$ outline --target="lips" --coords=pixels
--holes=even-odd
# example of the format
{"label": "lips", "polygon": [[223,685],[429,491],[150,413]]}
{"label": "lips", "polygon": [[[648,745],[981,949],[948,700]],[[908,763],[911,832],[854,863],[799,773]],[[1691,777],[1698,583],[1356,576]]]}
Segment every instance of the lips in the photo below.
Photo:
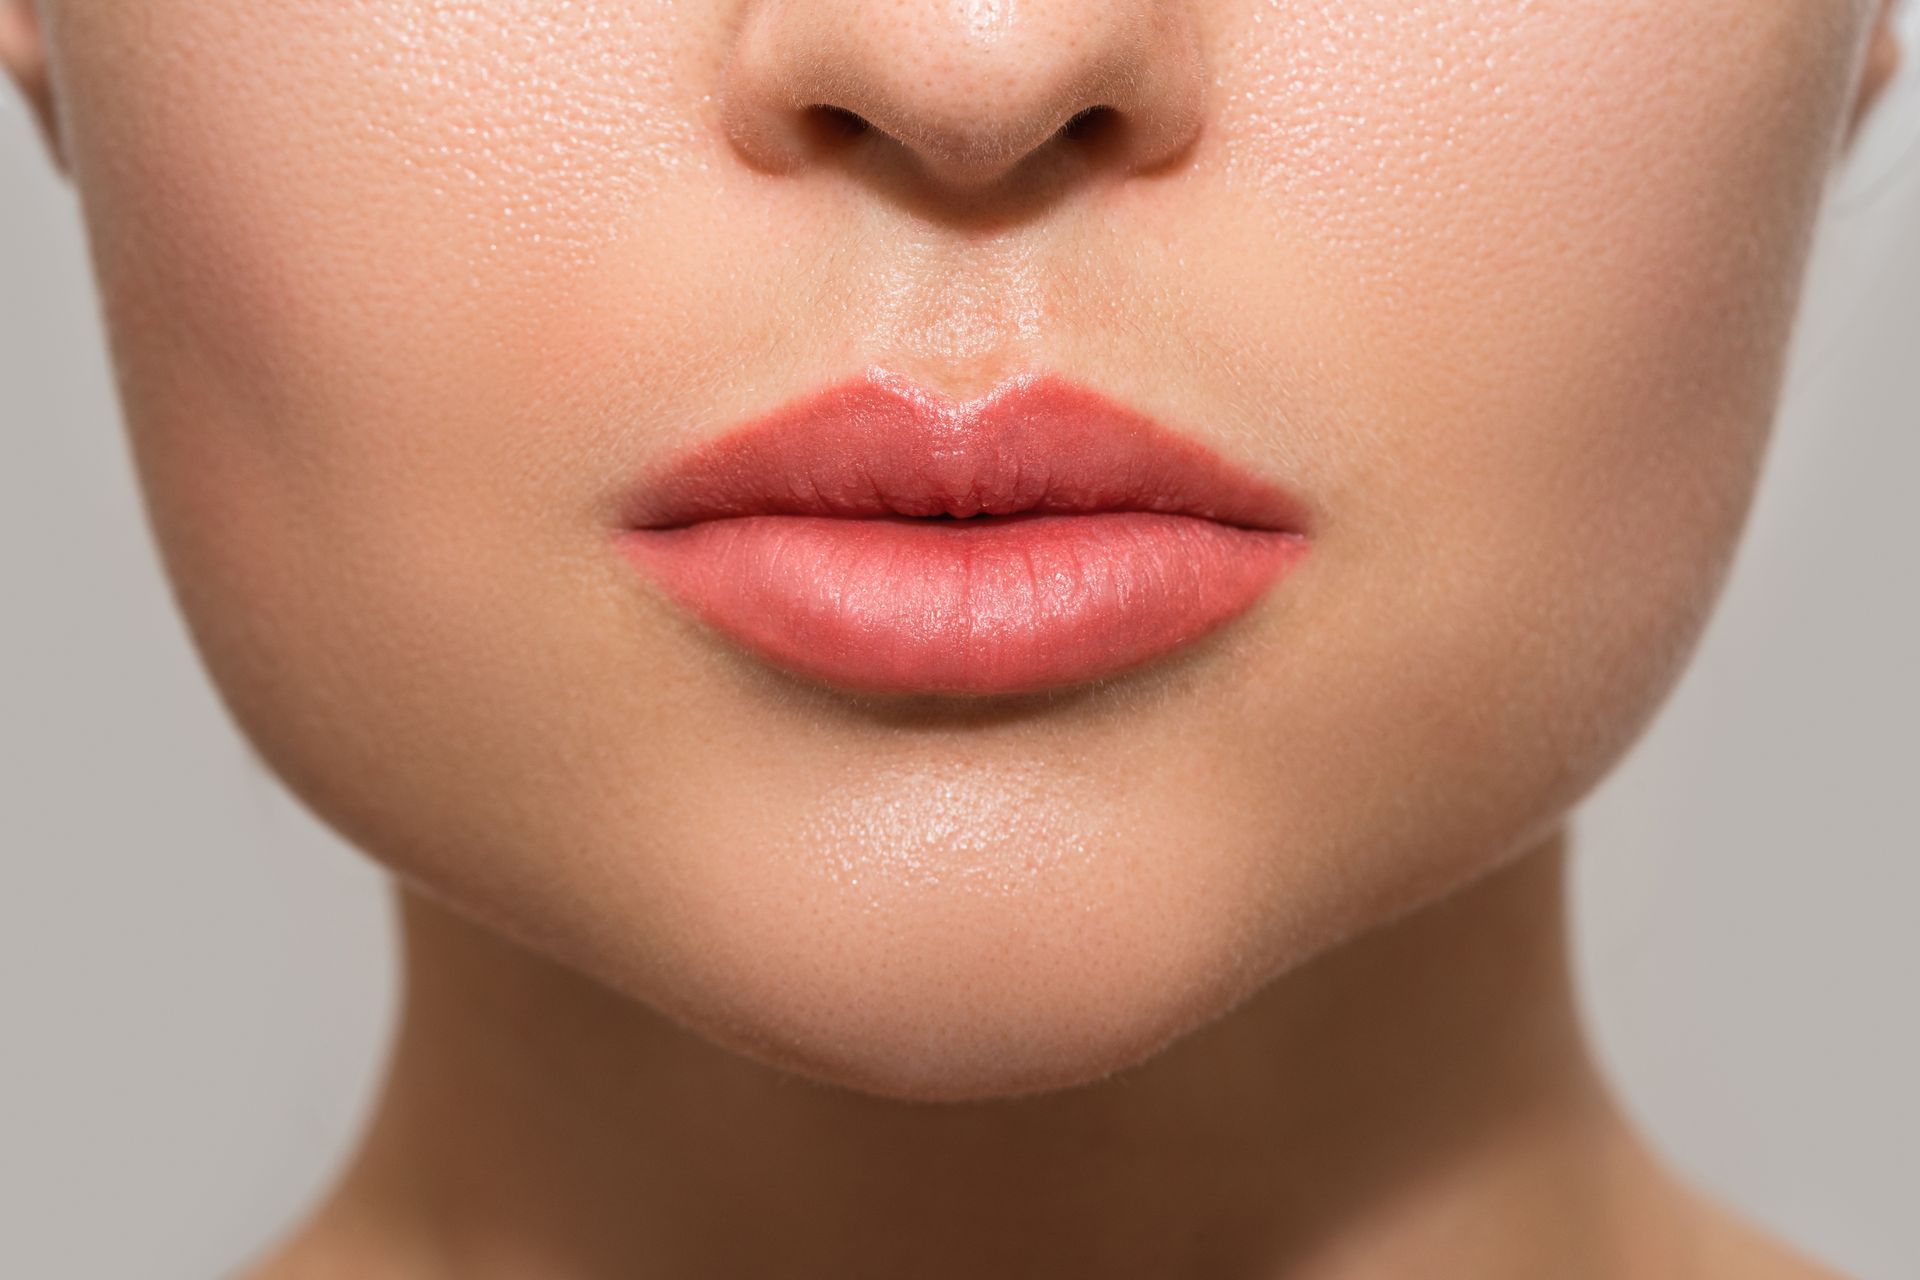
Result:
{"label": "lips", "polygon": [[620,543],[633,562],[679,603],[756,656],[790,672],[852,691],[970,695],[1018,693],[1077,684],[1141,666],[1190,644],[1248,610],[1304,553],[1308,544],[1304,509],[1290,494],[1107,398],[1053,376],[1019,379],[978,400],[952,404],[899,376],[875,372],[798,401],[670,460],[635,489],[623,513]]}

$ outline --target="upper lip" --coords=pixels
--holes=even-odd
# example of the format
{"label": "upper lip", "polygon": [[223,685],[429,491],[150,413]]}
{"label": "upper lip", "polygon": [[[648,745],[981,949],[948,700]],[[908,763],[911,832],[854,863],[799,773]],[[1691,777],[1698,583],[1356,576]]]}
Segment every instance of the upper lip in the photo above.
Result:
{"label": "upper lip", "polygon": [[628,529],[665,529],[734,516],[781,515],[875,518],[1146,511],[1188,515],[1252,529],[1305,533],[1308,514],[1294,494],[1220,457],[1206,446],[1071,380],[1041,373],[1013,379],[974,401],[952,402],[895,373],[871,371],[798,399],[667,459],[635,488],[622,514]]}

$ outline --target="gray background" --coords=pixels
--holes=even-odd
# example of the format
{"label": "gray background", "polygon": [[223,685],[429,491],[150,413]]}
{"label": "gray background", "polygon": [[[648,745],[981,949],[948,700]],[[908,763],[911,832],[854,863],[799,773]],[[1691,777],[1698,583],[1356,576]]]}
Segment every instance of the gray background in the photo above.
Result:
{"label": "gray background", "polygon": [[[206,1280],[254,1251],[320,1188],[347,1150],[367,1105],[394,1002],[395,955],[382,879],[258,770],[216,700],[173,610],[145,529],[113,399],[72,194],[52,176],[19,105],[0,93],[0,850],[0,1275],[44,1280],[103,1277]],[[1920,608],[1913,523],[1920,483],[1920,155],[1846,175],[1829,205],[1771,466],[1733,582],[1693,669],[1649,736],[1581,813],[1575,869],[1579,979],[1603,1061],[1629,1109],[1680,1170],[1818,1256],[1868,1280],[1920,1278],[1920,928],[1920,822],[1914,794],[1920,702]],[[1896,154],[1907,137],[1887,134],[1865,159]]]}

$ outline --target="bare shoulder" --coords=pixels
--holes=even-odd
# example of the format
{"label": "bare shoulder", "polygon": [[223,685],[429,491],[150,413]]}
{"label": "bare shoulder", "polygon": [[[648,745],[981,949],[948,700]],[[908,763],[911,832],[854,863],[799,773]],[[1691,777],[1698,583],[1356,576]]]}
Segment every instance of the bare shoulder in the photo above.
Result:
{"label": "bare shoulder", "polygon": [[301,1238],[276,1246],[272,1251],[251,1260],[230,1275],[228,1280],[336,1280],[347,1275],[359,1280],[418,1280],[438,1273],[410,1267],[383,1250],[341,1247],[341,1242]]}
{"label": "bare shoulder", "polygon": [[426,1251],[373,1215],[337,1200],[318,1209],[302,1223],[230,1273],[227,1280],[335,1280],[350,1276],[357,1280],[421,1280],[446,1274]]}
{"label": "bare shoulder", "polygon": [[277,1244],[270,1250],[250,1260],[230,1275],[229,1280],[336,1280],[343,1276],[353,1276],[360,1280],[416,1280],[427,1272],[402,1269],[390,1256],[376,1248],[356,1248],[349,1242],[304,1233]]}
{"label": "bare shoulder", "polygon": [[1697,1218],[1697,1275],[1700,1280],[1858,1280],[1815,1259],[1744,1216],[1702,1194],[1692,1194]]}

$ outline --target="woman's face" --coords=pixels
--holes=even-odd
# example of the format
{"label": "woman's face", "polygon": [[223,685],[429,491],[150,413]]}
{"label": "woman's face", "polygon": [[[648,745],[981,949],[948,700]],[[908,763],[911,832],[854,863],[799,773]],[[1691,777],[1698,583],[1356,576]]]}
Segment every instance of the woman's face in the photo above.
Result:
{"label": "woman's face", "polygon": [[[83,200],[136,462],[171,582],[215,683],[262,756],[318,814],[413,884],[729,1047],[819,1078],[897,1096],[955,1099],[1067,1086],[1137,1062],[1331,945],[1461,885],[1547,834],[1638,733],[1693,645],[1730,559],[1768,432],[1811,226],[1860,78],[1870,0],[919,0],[299,0],[40,0],[66,157]],[[809,391],[878,369],[958,400],[1033,374],[1074,379],[1290,489],[1314,515],[1310,550],[1243,615],[1177,654],[1096,682],[1008,698],[847,693],[740,651],[623,554],[616,509],[662,461]],[[1090,105],[1116,106],[1088,137],[1048,135]],[[815,103],[863,116],[864,133],[801,109]]]}

